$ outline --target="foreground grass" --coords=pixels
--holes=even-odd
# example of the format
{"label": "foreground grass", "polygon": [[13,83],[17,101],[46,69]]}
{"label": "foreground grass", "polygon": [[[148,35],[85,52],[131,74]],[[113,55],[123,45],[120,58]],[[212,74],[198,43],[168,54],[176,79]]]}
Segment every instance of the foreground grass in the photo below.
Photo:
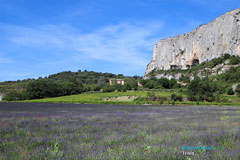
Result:
{"label": "foreground grass", "polygon": [[[196,106],[133,106],[111,105],[92,105],[60,104],[16,103],[0,103],[0,159],[6,160],[37,159],[68,159],[99,160],[136,159],[140,160],[153,159],[175,160],[176,159],[187,160],[202,159],[207,160],[216,159],[221,160],[240,159],[240,107],[218,107]],[[215,149],[209,150],[183,150],[182,146],[202,146],[215,147]],[[183,151],[188,152],[194,152],[194,156],[189,156],[183,155]]]}
{"label": "foreground grass", "polygon": [[[147,97],[147,93],[149,92],[143,91],[131,91],[127,92],[119,92],[101,93],[90,93],[75,95],[52,98],[40,99],[33,100],[29,100],[21,101],[22,102],[30,102],[49,103],[79,103],[84,104],[82,103],[96,104],[100,104],[105,103],[110,104],[114,103],[119,104],[133,104],[142,103],[140,102],[121,102],[115,101],[117,102],[111,101],[103,101],[104,98],[111,97],[130,96],[143,97]],[[156,92],[159,96],[166,97],[170,97],[172,93],[173,92],[164,91],[166,92]],[[144,103],[146,102],[141,102]]]}
{"label": "foreground grass", "polygon": [[[178,102],[174,102],[170,100],[166,101],[148,101],[144,100],[128,101],[116,101],[114,100],[104,101],[104,98],[127,96],[132,97],[130,96],[141,97],[146,98],[149,91],[130,91],[126,92],[121,92],[101,93],[88,93],[76,95],[67,96],[52,98],[29,100],[19,101],[21,102],[25,102],[46,103],[68,103],[89,104],[123,104],[127,105],[148,104],[158,104],[165,105],[169,104],[190,105],[223,105],[240,106],[240,98],[236,96],[234,96],[222,95],[223,98],[230,100],[231,101],[221,102],[194,102],[186,101]],[[153,91],[151,92],[155,92],[158,96],[163,97],[170,99],[171,95],[174,93],[180,95],[181,95],[185,98],[187,97],[183,92],[175,91],[169,91],[166,90],[162,91]]]}

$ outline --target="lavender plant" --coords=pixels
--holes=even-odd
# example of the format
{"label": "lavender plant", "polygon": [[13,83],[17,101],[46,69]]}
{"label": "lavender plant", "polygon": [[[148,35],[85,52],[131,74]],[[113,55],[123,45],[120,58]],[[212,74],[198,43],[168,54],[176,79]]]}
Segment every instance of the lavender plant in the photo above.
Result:
{"label": "lavender plant", "polygon": [[[208,160],[213,159],[240,159],[240,107],[186,106],[135,106],[113,105],[63,104],[13,103],[0,103],[0,159],[9,159],[13,160],[30,159],[98,159],[102,160],[133,159],[167,159],[165,160],[174,159],[204,159]],[[182,146],[193,146],[212,147],[212,149],[186,150]],[[194,155],[184,155],[183,152],[186,153],[194,152]]]}

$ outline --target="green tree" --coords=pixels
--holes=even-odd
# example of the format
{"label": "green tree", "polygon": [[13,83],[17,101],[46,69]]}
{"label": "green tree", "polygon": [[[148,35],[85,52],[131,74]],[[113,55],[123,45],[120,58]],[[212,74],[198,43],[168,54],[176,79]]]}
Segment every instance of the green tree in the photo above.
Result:
{"label": "green tree", "polygon": [[130,78],[132,79],[129,78],[125,80],[126,87],[127,85],[129,89],[127,90],[132,90],[130,89],[137,90],[138,89],[138,85],[137,80]]}
{"label": "green tree", "polygon": [[156,88],[158,86],[156,81],[152,80],[151,80],[147,82],[144,87],[151,89]]}
{"label": "green tree", "polygon": [[102,88],[106,85],[108,84],[108,79],[107,78],[102,76],[102,78],[101,76],[97,83],[100,88]]}
{"label": "green tree", "polygon": [[216,98],[216,94],[218,90],[219,92],[217,84],[215,82],[211,81],[207,78],[206,78],[203,80],[202,80],[197,77],[195,77],[193,81],[190,82],[187,88],[187,91],[188,99],[194,101],[214,101]]}
{"label": "green tree", "polygon": [[182,95],[178,95],[173,93],[171,96],[171,100],[176,101],[182,101],[183,98]]}
{"label": "green tree", "polygon": [[240,84],[238,84],[238,85],[235,92],[236,92],[239,97],[240,95]]}
{"label": "green tree", "polygon": [[177,81],[175,79],[171,79],[169,82],[169,88],[171,89],[179,87],[178,86]]}
{"label": "green tree", "polygon": [[105,92],[103,93],[107,92],[111,92],[115,91],[115,87],[110,85],[107,85],[103,87],[102,92]]}
{"label": "green tree", "polygon": [[94,84],[92,85],[91,86],[91,91],[100,91],[101,89],[99,85],[95,84]]}
{"label": "green tree", "polygon": [[7,93],[3,99],[3,100],[10,101],[17,101],[23,99],[21,97],[21,93],[20,93],[16,91],[12,91],[8,93]]}
{"label": "green tree", "polygon": [[162,86],[164,88],[169,89],[170,87],[169,80],[166,78],[161,78],[157,80],[158,85]]}
{"label": "green tree", "polygon": [[227,94],[230,95],[234,95],[234,91],[233,91],[232,87],[229,87],[227,90]]}
{"label": "green tree", "polygon": [[236,56],[232,56],[231,55],[229,64],[234,65],[239,64],[240,62],[240,57]]}

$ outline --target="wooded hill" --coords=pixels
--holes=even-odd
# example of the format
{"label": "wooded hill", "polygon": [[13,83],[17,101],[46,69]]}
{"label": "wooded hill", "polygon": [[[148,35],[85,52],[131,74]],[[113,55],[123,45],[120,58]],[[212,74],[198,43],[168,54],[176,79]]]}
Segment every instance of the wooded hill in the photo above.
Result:
{"label": "wooded hill", "polygon": [[14,81],[9,81],[0,83],[0,93],[6,93],[5,100],[14,100],[33,99],[62,96],[66,95],[79,94],[84,92],[95,91],[101,91],[99,90],[107,91],[112,88],[109,85],[109,79],[115,78],[118,79],[118,78],[125,79],[126,83],[126,87],[134,81],[135,84],[137,84],[137,80],[141,78],[138,76],[130,77],[119,74],[118,75],[110,73],[105,73],[89,71],[85,70],[83,71],[79,70],[78,72],[74,72],[68,71],[62,72],[55,74],[50,75],[44,78],[40,77],[37,79],[30,79]]}

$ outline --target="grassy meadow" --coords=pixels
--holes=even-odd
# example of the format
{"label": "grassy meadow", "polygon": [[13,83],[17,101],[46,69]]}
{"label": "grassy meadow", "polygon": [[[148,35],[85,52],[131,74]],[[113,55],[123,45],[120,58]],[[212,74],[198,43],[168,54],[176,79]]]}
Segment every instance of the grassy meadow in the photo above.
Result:
{"label": "grassy meadow", "polygon": [[[119,92],[101,93],[87,93],[83,94],[66,96],[53,98],[49,98],[32,100],[26,100],[21,102],[30,102],[49,103],[79,103],[84,104],[82,103],[95,104],[102,104],[100,103],[113,104],[134,104],[138,103],[137,101],[133,102],[125,101],[104,101],[104,98],[109,98],[116,97],[127,96],[132,97],[130,96],[143,97],[147,97],[147,93],[149,92],[143,91],[130,91],[126,92]],[[165,91],[166,92],[158,92],[159,96],[170,97],[172,93],[173,92],[169,92]]]}
{"label": "grassy meadow", "polygon": [[[31,100],[27,100],[19,101],[20,102],[24,102],[45,103],[67,103],[88,104],[121,104],[130,105],[151,104],[165,105],[172,104],[177,104],[182,105],[180,104],[193,105],[225,105],[240,106],[240,97],[235,95],[231,96],[225,94],[221,95],[221,99],[225,99],[225,101],[217,102],[194,102],[186,100],[188,96],[183,92],[178,91],[180,90],[164,90],[162,91],[136,91],[120,92],[100,93],[102,92],[96,93],[86,93],[75,95],[65,96],[52,98],[48,98]],[[176,102],[171,100],[171,96],[173,93],[179,95],[183,96],[183,101],[176,101]],[[156,97],[160,97],[160,100],[152,100],[148,98],[150,93],[154,93]]]}
{"label": "grassy meadow", "polygon": [[[123,105],[110,105],[102,104],[98,105],[88,104],[56,104],[34,103],[0,103],[0,159],[5,160],[21,160],[32,159],[41,160],[45,159],[96,160],[118,160],[122,159],[137,160],[155,159],[164,160],[210,160],[214,159],[221,160],[225,160],[240,159],[240,107],[189,106],[153,106],[133,105],[129,106]],[[184,148],[186,146],[203,148],[191,150]]]}

